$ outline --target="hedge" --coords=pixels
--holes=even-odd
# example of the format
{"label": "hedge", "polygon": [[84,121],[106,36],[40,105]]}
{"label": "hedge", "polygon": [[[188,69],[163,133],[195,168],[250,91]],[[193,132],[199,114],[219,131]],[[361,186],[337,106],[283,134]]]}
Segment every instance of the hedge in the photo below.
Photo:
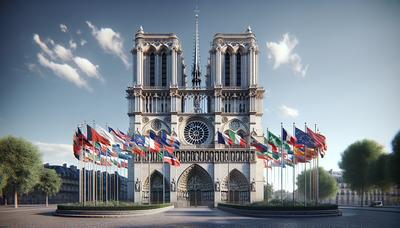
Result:
{"label": "hedge", "polygon": [[74,204],[76,205],[70,204],[63,204],[61,205],[57,205],[57,209],[60,210],[90,210],[111,211],[115,211],[136,210],[146,210],[162,208],[170,206],[172,206],[172,204],[162,204],[142,205],[137,205],[139,204],[131,205],[98,205],[100,206],[86,205],[84,205],[86,206]]}
{"label": "hedge", "polygon": [[336,210],[338,209],[338,205],[330,204],[326,204],[307,206],[263,206],[247,205],[227,204],[223,203],[219,203],[218,206],[226,207],[231,208],[249,210],[255,210],[276,211],[301,211],[322,210]]}

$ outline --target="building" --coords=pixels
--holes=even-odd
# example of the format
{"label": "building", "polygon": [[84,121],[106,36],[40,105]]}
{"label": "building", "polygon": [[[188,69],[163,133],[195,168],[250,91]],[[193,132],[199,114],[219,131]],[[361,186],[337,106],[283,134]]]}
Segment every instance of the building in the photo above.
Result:
{"label": "building", "polygon": [[[69,168],[67,164],[59,165],[51,165],[47,162],[43,167],[49,169],[54,169],[61,179],[62,185],[59,192],[53,196],[49,196],[49,204],[70,203],[74,203],[79,202],[79,174],[80,170],[75,166],[71,165]],[[108,193],[110,201],[118,199],[123,201],[127,200],[127,178],[126,178],[115,173],[108,175]],[[18,200],[20,204],[45,204],[45,196],[41,191],[33,190],[35,191],[20,195]],[[98,195],[101,195],[102,190],[104,190],[106,186],[106,178],[105,171],[101,174],[98,170],[96,177],[97,177]],[[92,170],[86,170],[86,186],[89,186],[92,182]],[[14,203],[13,194],[12,193],[6,196],[8,205]],[[88,201],[89,199],[89,189],[86,187],[86,195]],[[105,191],[102,199],[105,200]],[[99,188],[103,183],[103,189]],[[102,177],[104,181],[100,181]],[[118,190],[118,194],[116,194],[117,188]]]}
{"label": "building", "polygon": [[203,205],[214,206],[219,202],[249,203],[263,200],[263,162],[256,159],[255,150],[249,147],[245,148],[234,147],[230,148],[217,144],[217,131],[226,132],[230,129],[248,141],[251,136],[259,140],[263,138],[261,123],[263,112],[263,100],[264,90],[259,84],[258,60],[259,52],[256,37],[249,26],[243,33],[216,33],[213,38],[205,73],[202,75],[199,52],[199,15],[195,14],[195,32],[193,60],[190,77],[186,73],[187,68],[183,56],[183,52],[179,38],[174,33],[162,34],[145,32],[142,27],[136,32],[133,52],[133,83],[127,90],[129,125],[129,134],[137,133],[148,136],[151,131],[159,135],[163,131],[181,140],[181,148],[174,153],[181,162],[181,167],[174,167],[163,163],[157,154],[151,154],[147,157],[136,157],[129,162],[128,179],[128,199],[135,202],[162,202],[165,190],[165,200],[181,207]]}
{"label": "building", "polygon": [[[361,206],[361,195],[356,192],[351,190],[349,185],[344,182],[341,171],[336,171],[330,170],[329,173],[336,179],[339,189],[337,193],[336,197],[325,200],[323,201],[330,203],[335,203],[339,205],[344,205]],[[364,195],[364,205],[369,205],[375,201],[382,201],[384,206],[395,205],[400,205],[400,188],[396,187],[392,187],[389,191],[385,192],[378,189],[374,189]]]}

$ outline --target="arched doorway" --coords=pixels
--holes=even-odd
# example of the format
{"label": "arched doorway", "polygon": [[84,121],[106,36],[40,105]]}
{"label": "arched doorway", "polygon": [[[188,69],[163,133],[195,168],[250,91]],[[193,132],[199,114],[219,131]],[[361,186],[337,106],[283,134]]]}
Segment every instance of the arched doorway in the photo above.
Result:
{"label": "arched doorway", "polygon": [[178,180],[177,197],[179,207],[200,206],[208,206],[212,207],[214,204],[214,193],[213,182],[211,177],[208,172],[198,165],[197,164],[193,164],[184,171],[181,175]]}
{"label": "arched doorway", "polygon": [[[225,177],[222,184],[221,189],[221,200],[226,202],[240,204],[248,203],[250,200],[250,192],[249,183],[247,179],[241,172],[236,169],[235,169],[230,172],[229,177]],[[228,186],[228,181],[229,183],[229,189]]]}
{"label": "arched doorway", "polygon": [[[149,202],[149,195],[150,197],[150,202],[153,204],[163,203],[163,175],[158,171],[154,171],[151,175],[151,187],[150,196],[149,193],[149,178],[146,178],[143,188],[143,192],[142,197],[143,197],[142,202]],[[165,177],[164,181],[165,201],[166,203],[170,202],[170,192],[169,183]]]}

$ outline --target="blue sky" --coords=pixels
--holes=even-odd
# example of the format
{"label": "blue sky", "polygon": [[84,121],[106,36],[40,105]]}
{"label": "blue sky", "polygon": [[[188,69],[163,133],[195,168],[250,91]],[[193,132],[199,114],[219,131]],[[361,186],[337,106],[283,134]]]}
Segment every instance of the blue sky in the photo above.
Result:
{"label": "blue sky", "polygon": [[[390,142],[399,129],[400,99],[400,44],[400,1],[212,1],[199,1],[201,60],[204,69],[213,35],[218,32],[234,33],[243,31],[250,25],[257,38],[260,51],[260,85],[267,90],[264,102],[263,126],[279,135],[280,121],[290,130],[293,122],[302,128],[305,121],[313,128],[315,123],[328,140],[329,151],[321,163],[327,169],[337,170],[341,152],[354,141],[366,138],[376,140],[391,151]],[[132,83],[131,50],[135,33],[141,24],[146,32],[175,32],[183,45],[185,61],[190,65],[192,60],[194,20],[193,13],[194,5],[192,1],[82,1],[2,1],[0,8],[0,24],[3,31],[0,37],[0,136],[11,134],[23,137],[36,143],[44,154],[44,161],[59,164],[65,163],[76,164],[71,151],[72,135],[76,126],[84,121],[104,125],[108,124],[126,131],[128,127],[127,106],[124,89]]]}

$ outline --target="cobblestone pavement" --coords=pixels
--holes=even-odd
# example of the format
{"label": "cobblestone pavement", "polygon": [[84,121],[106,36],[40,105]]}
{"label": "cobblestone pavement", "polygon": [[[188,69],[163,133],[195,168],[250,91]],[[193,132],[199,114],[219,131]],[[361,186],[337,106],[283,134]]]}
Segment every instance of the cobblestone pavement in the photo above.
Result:
{"label": "cobblestone pavement", "polygon": [[221,211],[217,209],[212,209],[203,207],[195,208],[176,208],[160,214],[133,217],[117,218],[72,218],[52,216],[56,206],[45,207],[41,205],[39,206],[22,206],[17,209],[10,207],[0,207],[0,227],[248,227],[295,228],[299,227],[304,228],[326,228],[348,228],[399,227],[400,223],[400,213],[397,212],[342,209],[344,216],[332,217],[306,218],[289,218],[285,219],[279,218],[257,218],[240,216]]}

